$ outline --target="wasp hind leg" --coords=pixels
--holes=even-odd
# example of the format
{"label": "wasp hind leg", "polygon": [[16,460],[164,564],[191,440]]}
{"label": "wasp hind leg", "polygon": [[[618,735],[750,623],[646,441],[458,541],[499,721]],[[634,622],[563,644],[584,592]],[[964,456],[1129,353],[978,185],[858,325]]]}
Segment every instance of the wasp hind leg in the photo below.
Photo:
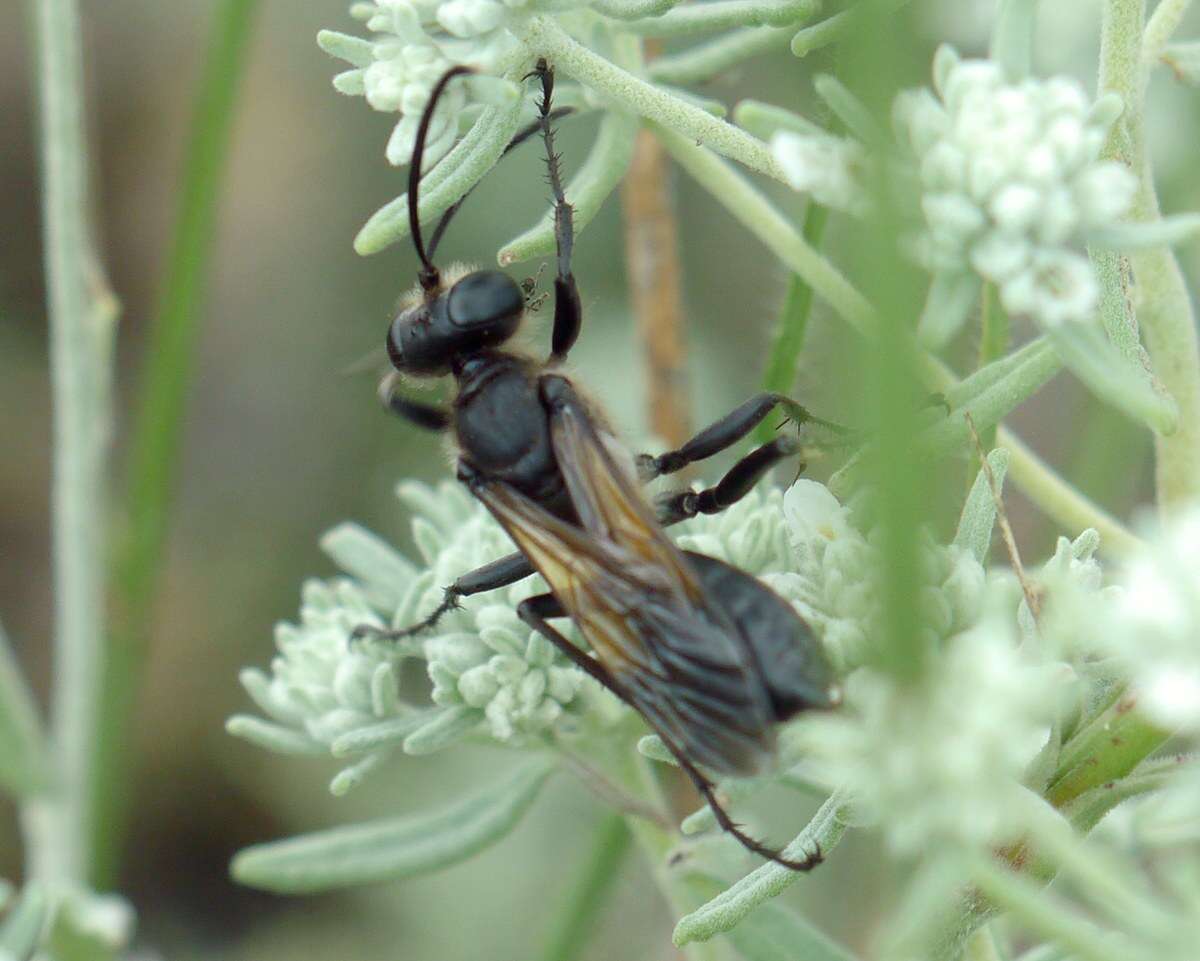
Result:
{"label": "wasp hind leg", "polygon": [[744,847],[765,859],[797,872],[808,872],[823,862],[824,858],[819,846],[806,854],[802,861],[787,857],[779,850],[766,845],[747,834],[732,818],[717,796],[714,784],[660,731],[655,730],[712,811],[719,827]]}
{"label": "wasp hind leg", "polygon": [[[736,823],[720,803],[712,783],[659,728],[643,715],[648,725],[661,738],[712,810],[719,826],[747,849],[790,870],[807,872],[824,860],[819,848],[801,860],[793,860],[746,834]],[[568,616],[558,599],[550,594],[542,594],[525,600],[518,605],[517,611],[519,618],[532,629],[550,641],[575,664],[628,704],[629,699],[603,665],[570,642],[564,635],[548,623],[548,619]]]}
{"label": "wasp hind leg", "polygon": [[383,629],[370,625],[358,625],[351,634],[352,641],[368,638],[395,641],[414,636],[434,627],[446,613],[459,607],[461,598],[511,585],[533,574],[535,568],[521,552],[515,552],[460,576],[454,583],[444,588],[443,599],[436,609],[419,623],[400,629]]}

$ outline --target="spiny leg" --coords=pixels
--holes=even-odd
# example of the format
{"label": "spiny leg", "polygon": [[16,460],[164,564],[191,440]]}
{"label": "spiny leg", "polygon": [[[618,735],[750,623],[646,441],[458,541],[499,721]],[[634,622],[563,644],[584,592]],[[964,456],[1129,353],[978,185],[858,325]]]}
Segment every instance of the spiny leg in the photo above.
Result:
{"label": "spiny leg", "polygon": [[850,431],[842,426],[815,416],[797,402],[783,394],[765,392],[754,396],[701,431],[679,448],[659,455],[640,455],[637,459],[639,475],[644,482],[665,474],[674,473],[694,463],[708,458],[730,447],[748,435],[772,410],[781,409],[791,421],[799,425],[809,423],[819,425],[837,435],[849,435]]}
{"label": "spiny leg", "polygon": [[398,640],[416,635],[435,626],[446,613],[459,607],[461,598],[511,585],[533,574],[535,568],[521,552],[514,552],[460,576],[454,583],[444,588],[443,600],[434,611],[419,623],[400,629],[382,629],[367,625],[360,625],[352,632],[352,640],[368,637],[384,640]]}
{"label": "spiny leg", "polygon": [[781,851],[772,848],[746,834],[732,819],[717,797],[715,787],[710,780],[691,763],[662,733],[657,732],[710,808],[718,825],[746,848],[766,859],[794,871],[801,872],[810,871],[824,860],[819,845],[802,860],[794,860],[785,856]]}
{"label": "spiny leg", "polygon": [[[518,605],[517,612],[520,619],[532,629],[550,641],[574,663],[628,704],[629,699],[604,666],[572,643],[549,623],[547,619],[568,616],[558,599],[551,594],[542,594],[525,600]],[[809,871],[823,860],[819,848],[800,862],[790,859],[746,834],[731,818],[718,799],[713,785],[671,740],[665,733],[643,715],[647,723],[663,741],[713,811],[717,824],[745,847],[764,858],[796,871]]]}
{"label": "spiny leg", "polygon": [[[767,444],[756,448],[736,463],[714,486],[698,491],[686,490],[665,493],[655,498],[655,507],[660,525],[669,526],[702,514],[709,515],[719,513],[745,497],[771,468],[782,460],[797,453],[800,448],[799,440],[789,436],[780,436]],[[802,461],[798,466],[797,477],[804,471],[805,465]]]}
{"label": "spiny leg", "polygon": [[[428,251],[431,258],[435,255],[436,249],[450,222],[476,186],[472,186],[462,197],[448,208],[442,215],[433,233],[428,246]],[[510,141],[501,154],[501,159],[534,135],[542,131],[542,120],[539,118],[520,130]],[[561,107],[551,111],[549,119],[553,122],[574,112],[572,107]]]}
{"label": "spiny leg", "polygon": [[541,78],[542,97],[538,105],[543,140],[545,145],[548,179],[554,201],[557,266],[555,282],[555,307],[551,351],[548,363],[555,364],[564,360],[578,337],[582,322],[582,310],[579,292],[571,267],[574,237],[573,226],[573,209],[566,199],[560,171],[561,156],[556,152],[554,144],[553,113],[551,106],[554,82],[553,70],[544,59],[538,61],[533,74]]}

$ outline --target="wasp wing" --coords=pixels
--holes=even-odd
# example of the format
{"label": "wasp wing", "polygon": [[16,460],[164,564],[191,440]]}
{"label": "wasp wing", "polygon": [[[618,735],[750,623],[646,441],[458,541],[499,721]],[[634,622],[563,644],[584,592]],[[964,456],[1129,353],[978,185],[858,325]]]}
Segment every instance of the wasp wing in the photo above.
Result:
{"label": "wasp wing", "polygon": [[664,740],[692,761],[726,773],[749,773],[760,768],[773,747],[769,698],[758,677],[747,669],[743,653],[725,625],[706,618],[704,609],[680,599],[669,575],[623,547],[563,521],[505,482],[480,478],[472,482],[473,492],[493,514],[550,585],[551,590],[593,650],[614,692],[637,710]]}
{"label": "wasp wing", "polygon": [[583,403],[567,387],[551,414],[551,437],[559,469],[582,525],[598,537],[613,542],[647,563],[659,568],[674,581],[676,589],[696,603],[704,603],[704,592],[701,580],[663,531],[636,484],[617,464],[595,427]]}

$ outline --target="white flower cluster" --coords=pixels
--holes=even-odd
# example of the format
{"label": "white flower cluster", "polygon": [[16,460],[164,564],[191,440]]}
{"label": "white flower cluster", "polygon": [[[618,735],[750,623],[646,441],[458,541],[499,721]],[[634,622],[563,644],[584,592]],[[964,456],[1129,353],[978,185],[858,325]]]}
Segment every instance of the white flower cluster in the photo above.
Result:
{"label": "white flower cluster", "polygon": [[1064,77],[1009,82],[998,63],[980,60],[961,60],[952,49],[943,45],[934,60],[934,89],[903,94],[896,102],[895,118],[898,134],[913,154],[918,168],[920,198],[925,224],[920,250],[927,266],[935,273],[954,275],[972,271],[997,285],[1004,308],[1012,315],[1028,316],[1045,326],[1093,319],[1098,301],[1098,281],[1081,249],[1090,231],[1112,225],[1128,211],[1136,186],[1135,176],[1121,164],[1097,159],[1108,131],[1120,112],[1120,100],[1110,95],[1092,104],[1077,81]]}
{"label": "white flower cluster", "polygon": [[[406,626],[420,620],[442,601],[442,588],[466,572],[509,553],[513,547],[492,517],[456,483],[446,482],[434,489],[418,483],[402,483],[397,494],[413,514],[412,532],[423,561],[420,569],[367,531],[347,523],[325,536],[322,546],[350,576],[304,585],[299,624],[280,624],[276,630],[277,654],[268,673],[253,668],[242,672],[242,683],[269,720],[234,718],[230,729],[270,748],[297,753],[329,753],[359,759],[343,774],[356,783],[355,769],[372,766],[397,747],[422,754],[484,727],[499,741],[516,744],[554,728],[568,710],[580,709],[584,676],[550,645],[517,619],[513,608],[521,599],[546,588],[539,578],[465,600],[426,635],[400,642],[349,641],[356,626]],[[399,666],[404,657],[423,659],[432,682],[434,707],[404,703],[399,696]]]}
{"label": "white flower cluster", "polygon": [[816,132],[808,133],[780,131],[771,138],[771,150],[790,185],[796,190],[808,193],[819,204],[859,216],[865,215],[869,207],[867,190],[862,182],[862,175],[867,163],[865,149],[857,141]]}
{"label": "white flower cluster", "polygon": [[469,65],[479,74],[449,86],[433,119],[427,143],[426,162],[432,164],[449,150],[458,136],[461,121],[486,104],[509,103],[519,94],[515,86],[501,79],[524,58],[519,37],[519,19],[529,12],[551,7],[557,13],[588,5],[592,0],[378,0],[353,4],[350,13],[373,33],[370,41],[331,31],[322,31],[317,40],[327,52],[351,63],[353,68],[334,77],[334,88],[349,95],[361,95],[378,111],[402,114],[385,148],[388,161],[397,166],[409,162],[420,118],[434,84],[453,65]]}
{"label": "white flower cluster", "polygon": [[1019,646],[1009,585],[993,593],[989,609],[974,627],[947,642],[918,686],[903,686],[888,676],[864,667],[846,680],[847,706],[842,712],[806,719],[800,732],[822,778],[849,791],[859,817],[880,824],[890,847],[899,855],[914,855],[946,843],[973,847],[1002,841],[1021,829],[1021,777],[1045,741],[1056,710],[1060,668],[1034,662]]}
{"label": "white flower cluster", "polygon": [[[357,625],[404,626],[418,622],[442,601],[442,589],[464,573],[509,553],[513,545],[493,519],[460,485],[448,481],[434,488],[406,481],[397,492],[412,515],[412,532],[421,559],[415,565],[367,531],[347,523],[328,533],[321,544],[348,576],[305,583],[298,624],[282,623],[276,629],[277,654],[269,671],[246,669],[240,679],[267,719],[238,717],[230,729],[270,748],[295,753],[331,753],[369,767],[398,746],[420,753],[481,728],[501,742],[518,745],[567,725],[600,702],[586,694],[599,691],[547,641],[519,620],[514,610],[520,601],[547,588],[537,575],[510,587],[465,598],[429,634],[399,642],[348,642]],[[691,520],[677,529],[679,546],[708,553],[760,576],[811,617],[806,581],[798,575],[791,535],[782,520],[784,497],[780,491],[755,491],[726,513]],[[434,707],[403,703],[399,696],[399,670],[404,657],[425,660]],[[563,621],[562,630],[574,639],[573,626]]]}
{"label": "white flower cluster", "polygon": [[1104,630],[1111,652],[1125,661],[1136,692],[1139,709],[1170,730],[1181,728],[1193,734],[1200,733],[1200,593],[1200,509],[1194,508],[1173,518],[1145,554],[1130,564],[1122,578],[1114,606],[1116,617],[1105,619]]}
{"label": "white flower cluster", "polygon": [[[850,521],[850,514],[822,484],[800,479],[783,497],[783,506],[793,557],[786,573],[766,580],[791,600],[823,640],[834,665],[841,673],[861,664],[880,625],[879,554],[875,536],[863,536]],[[941,546],[923,534],[921,555],[923,582],[920,604],[927,628],[939,639],[963,631],[975,621],[981,608],[985,577],[983,568],[970,553],[955,546]]]}

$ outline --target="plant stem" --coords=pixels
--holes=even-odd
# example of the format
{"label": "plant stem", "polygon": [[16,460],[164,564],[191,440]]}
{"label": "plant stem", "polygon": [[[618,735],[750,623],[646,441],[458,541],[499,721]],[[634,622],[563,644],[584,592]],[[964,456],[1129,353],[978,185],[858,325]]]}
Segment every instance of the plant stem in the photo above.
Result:
{"label": "plant stem", "polygon": [[1046,791],[1046,798],[1054,807],[1062,809],[1090,790],[1116,781],[1128,775],[1146,758],[1165,743],[1171,733],[1148,721],[1136,710],[1134,697],[1127,695],[1119,699],[1071,740],[1063,749],[1058,773]]}
{"label": "plant stem", "polygon": [[1062,478],[1007,427],[999,426],[996,437],[998,445],[1005,448],[1010,454],[1008,475],[1041,510],[1063,529],[1072,532],[1080,532],[1093,527],[1101,536],[1102,551],[1111,556],[1129,556],[1142,546],[1141,540],[1115,517]]}
{"label": "plant stem", "polygon": [[223,0],[215,11],[193,118],[181,192],[182,198],[158,312],[150,330],[130,458],[125,524],[115,557],[112,590],[114,620],[104,681],[104,693],[94,791],[97,816],[107,829],[96,837],[95,874],[101,888],[112,882],[124,832],[124,814],[134,753],[128,749],[129,725],[147,655],[168,527],[168,517],[174,494],[185,407],[197,341],[199,309],[207,276],[214,232],[218,195],[228,149],[236,94],[245,62],[257,0]]}
{"label": "plant stem", "polygon": [[621,192],[625,232],[625,255],[632,307],[645,370],[647,425],[655,437],[674,449],[691,437],[690,408],[686,362],[687,354],[677,227],[670,190],[669,171],[663,149],[650,131],[643,128],[638,131],[633,158]]}
{"label": "plant stem", "polygon": [[657,126],[658,135],[677,162],[740,223],[753,233],[787,266],[810,286],[816,294],[862,334],[873,333],[876,320],[872,307],[835,266],[809,243],[780,212],[778,208],[747,179],[718,156],[671,130]]}
{"label": "plant stem", "polygon": [[583,953],[587,945],[587,938],[608,896],[619,877],[632,838],[623,814],[606,814],[595,831],[591,850],[578,877],[566,897],[565,905],[556,918],[545,948],[541,954],[542,961],[572,961]]}
{"label": "plant stem", "polygon": [[[658,127],[658,135],[677,162],[760,241],[812,287],[814,293],[863,336],[873,337],[878,319],[871,305],[834,265],[809,243],[759,190],[719,157],[670,131]],[[1010,451],[1010,476],[1050,518],[1074,531],[1094,527],[1104,536],[1107,551],[1128,552],[1139,540],[1120,523],[1062,479],[1009,430],[1000,427],[996,440]],[[931,388],[944,391],[958,382],[954,374],[932,355],[925,355],[921,363]]]}
{"label": "plant stem", "polygon": [[531,47],[554,63],[556,68],[625,108],[674,131],[677,135],[705,144],[718,153],[736,160],[751,169],[783,182],[786,178],[766,145],[735,126],[630,73],[576,41],[554,21],[546,17],[532,16],[524,23],[525,36]]}
{"label": "plant stem", "polygon": [[1000,907],[1012,912],[1017,919],[1047,938],[1061,943],[1081,958],[1091,961],[1127,961],[1128,955],[1119,944],[1114,944],[1110,933],[1101,933],[1086,919],[1041,888],[993,861],[981,858],[971,874],[980,891]]}
{"label": "plant stem", "polygon": [[104,623],[104,593],[106,457],[110,440],[112,345],[118,306],[103,278],[91,241],[80,21],[77,0],[44,0],[36,5],[36,34],[41,117],[44,235],[49,315],[54,426],[53,537],[56,618],[50,734],[54,783],[52,793],[29,805],[25,813],[30,877],[58,884],[86,884],[93,821],[89,791],[98,721]]}
{"label": "plant stem", "polygon": [[[1138,320],[1155,372],[1179,407],[1179,427],[1172,435],[1155,435],[1157,503],[1161,512],[1200,496],[1200,356],[1194,312],[1178,261],[1168,246],[1135,252],[1130,258],[1137,283]],[[1106,145],[1105,156],[1127,162],[1140,180],[1131,215],[1135,221],[1152,222],[1161,219],[1144,133],[1143,113],[1151,59],[1143,55],[1165,41],[1188,5],[1177,0],[1161,2],[1144,40],[1145,0],[1106,0],[1103,9],[1099,90],[1119,93],[1125,104],[1125,112]]]}
{"label": "plant stem", "polygon": [[[763,381],[763,390],[789,394],[795,385],[813,300],[813,288],[797,275],[793,274],[790,278],[780,321],[769,355]],[[828,217],[828,209],[810,201],[802,229],[802,236],[814,249],[818,249]],[[768,443],[774,435],[773,427],[765,421],[756,429],[755,439],[759,444]]]}
{"label": "plant stem", "polygon": [[[675,872],[668,862],[671,853],[678,843],[678,836],[663,829],[658,823],[632,813],[624,816],[631,836],[644,857],[657,887],[671,909],[673,920],[682,917],[694,908],[693,895],[686,887],[683,876]],[[634,734],[628,738],[617,735],[605,746],[605,758],[593,757],[593,761],[602,764],[609,777],[625,791],[653,809],[666,812],[667,806],[662,790],[649,761],[634,748],[638,734],[645,732],[639,721],[632,719],[626,725]],[[691,961],[720,961],[719,947],[712,944],[696,944],[687,946],[686,952]]]}

